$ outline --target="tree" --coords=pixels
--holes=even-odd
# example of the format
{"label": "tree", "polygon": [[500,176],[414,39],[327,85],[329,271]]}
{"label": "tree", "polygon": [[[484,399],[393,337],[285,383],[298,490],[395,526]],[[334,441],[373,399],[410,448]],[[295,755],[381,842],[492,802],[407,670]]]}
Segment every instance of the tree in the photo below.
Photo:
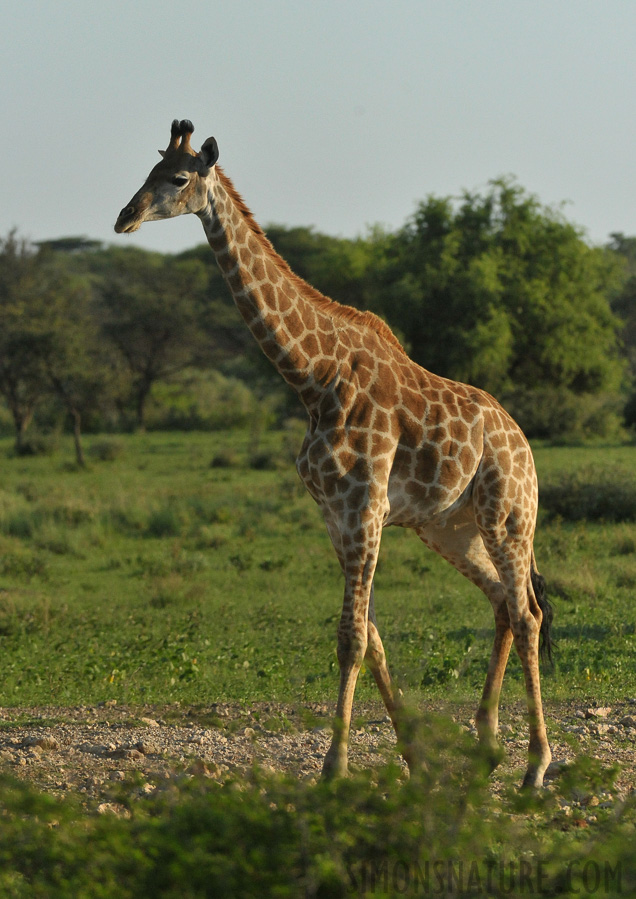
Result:
{"label": "tree", "polygon": [[630,388],[630,393],[625,410],[626,425],[636,425],[636,237],[627,237],[621,233],[613,233],[608,248],[619,257],[624,267],[624,281],[620,290],[616,291],[612,299],[612,309],[621,322],[620,335],[623,351],[629,368]]}
{"label": "tree", "polygon": [[46,267],[42,265],[42,257],[36,253],[26,240],[18,238],[15,231],[11,231],[7,237],[0,240],[0,391],[8,405],[15,425],[15,449],[19,455],[29,451],[26,434],[38,404],[46,389],[46,382],[40,358],[34,351],[32,324],[32,308],[50,295],[51,287]]}
{"label": "tree", "polygon": [[203,360],[210,347],[200,322],[207,282],[204,268],[195,261],[181,260],[135,249],[112,249],[104,254],[107,261],[99,287],[101,327],[113,346],[118,350],[132,376],[132,392],[137,427],[144,429],[146,404],[154,383]]}
{"label": "tree", "polygon": [[424,366],[449,377],[476,384],[503,398],[529,431],[539,434],[543,426],[534,414],[544,403],[542,398],[556,391],[584,410],[578,398],[618,392],[623,370],[617,342],[617,323],[607,299],[622,277],[614,257],[605,249],[587,246],[580,231],[559,213],[543,207],[511,180],[494,181],[485,195],[465,193],[458,204],[447,198],[429,197],[400,232],[385,237],[375,265],[370,269],[367,291],[371,306],[399,329],[414,359]]}
{"label": "tree", "polygon": [[122,382],[121,374],[106,351],[92,307],[92,296],[86,285],[77,279],[66,284],[66,289],[58,293],[39,321],[39,331],[34,342],[34,352],[38,355],[52,391],[58,396],[71,420],[77,465],[84,467],[85,461],[81,438],[82,420],[85,415],[114,401]]}
{"label": "tree", "polygon": [[38,251],[12,233],[2,244],[0,255],[0,389],[12,413],[16,430],[16,451],[21,454],[29,451],[30,447],[25,435],[39,402],[46,394],[55,393],[72,420],[77,462],[83,466],[84,458],[81,443],[81,417],[102,402],[114,382],[112,367],[103,358],[103,342],[99,338],[97,322],[92,309],[90,285],[86,277],[73,272],[65,263],[64,256],[44,245]]}

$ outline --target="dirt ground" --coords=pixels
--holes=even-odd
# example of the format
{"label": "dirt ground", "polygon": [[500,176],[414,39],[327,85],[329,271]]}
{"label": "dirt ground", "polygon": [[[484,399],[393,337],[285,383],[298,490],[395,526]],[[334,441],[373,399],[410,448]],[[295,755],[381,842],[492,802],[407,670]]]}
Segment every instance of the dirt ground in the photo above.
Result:
{"label": "dirt ground", "polygon": [[[79,794],[86,806],[117,813],[117,804],[111,801],[117,787],[128,783],[137,796],[149,795],[170,779],[195,774],[220,779],[249,770],[256,763],[267,770],[292,772],[301,778],[317,779],[330,738],[330,706],[311,704],[300,706],[260,703],[249,706],[225,703],[194,709],[171,706],[132,708],[110,702],[94,707],[0,708],[0,768],[54,795]],[[604,766],[619,765],[619,773],[611,790],[585,800],[589,806],[621,802],[636,791],[636,699],[605,708],[591,708],[571,703],[547,706],[546,713],[554,764],[548,776],[558,777],[562,767],[581,753],[598,758]],[[350,745],[351,766],[369,766],[397,755],[392,727],[381,706],[370,705],[357,709]],[[522,781],[527,750],[527,732],[522,705],[503,706],[500,717],[500,738],[506,757],[491,779],[495,793],[506,783]],[[474,734],[473,709],[455,707],[446,710],[462,728]]]}

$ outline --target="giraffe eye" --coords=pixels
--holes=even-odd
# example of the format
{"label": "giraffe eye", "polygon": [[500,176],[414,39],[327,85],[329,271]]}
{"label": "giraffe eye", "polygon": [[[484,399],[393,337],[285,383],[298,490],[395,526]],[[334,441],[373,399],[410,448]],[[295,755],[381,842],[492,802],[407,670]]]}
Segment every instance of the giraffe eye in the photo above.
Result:
{"label": "giraffe eye", "polygon": [[172,183],[176,186],[181,187],[188,183],[188,179],[187,176],[181,175],[177,175],[172,179]]}

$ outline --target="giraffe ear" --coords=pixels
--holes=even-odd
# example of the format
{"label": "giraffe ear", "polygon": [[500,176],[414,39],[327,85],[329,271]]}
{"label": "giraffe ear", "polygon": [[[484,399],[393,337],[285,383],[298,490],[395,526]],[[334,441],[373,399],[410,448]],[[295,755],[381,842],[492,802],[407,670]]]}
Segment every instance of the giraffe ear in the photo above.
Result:
{"label": "giraffe ear", "polygon": [[214,137],[210,137],[204,142],[198,155],[204,166],[208,169],[212,168],[216,163],[219,157],[219,152],[218,145]]}

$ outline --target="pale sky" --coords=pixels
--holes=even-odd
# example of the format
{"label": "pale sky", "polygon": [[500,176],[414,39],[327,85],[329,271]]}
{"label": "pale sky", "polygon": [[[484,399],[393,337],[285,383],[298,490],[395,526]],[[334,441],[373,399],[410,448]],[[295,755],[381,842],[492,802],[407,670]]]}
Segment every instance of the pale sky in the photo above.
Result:
{"label": "pale sky", "polygon": [[197,217],[145,224],[136,236],[116,236],[112,230],[117,213],[137,190],[167,144],[171,119],[190,118],[195,126],[194,147],[213,134],[220,145],[220,162],[261,224],[310,225],[328,234],[353,237],[377,223],[394,230],[402,225],[426,196],[486,190],[489,179],[511,174],[546,206],[563,206],[566,217],[583,228],[590,243],[604,243],[613,230],[636,236],[636,2],[632,0],[231,0],[97,0],[0,0],[0,115],[5,186],[0,204],[0,236],[13,227],[32,241],[79,234],[111,243],[177,252],[205,240]]}

